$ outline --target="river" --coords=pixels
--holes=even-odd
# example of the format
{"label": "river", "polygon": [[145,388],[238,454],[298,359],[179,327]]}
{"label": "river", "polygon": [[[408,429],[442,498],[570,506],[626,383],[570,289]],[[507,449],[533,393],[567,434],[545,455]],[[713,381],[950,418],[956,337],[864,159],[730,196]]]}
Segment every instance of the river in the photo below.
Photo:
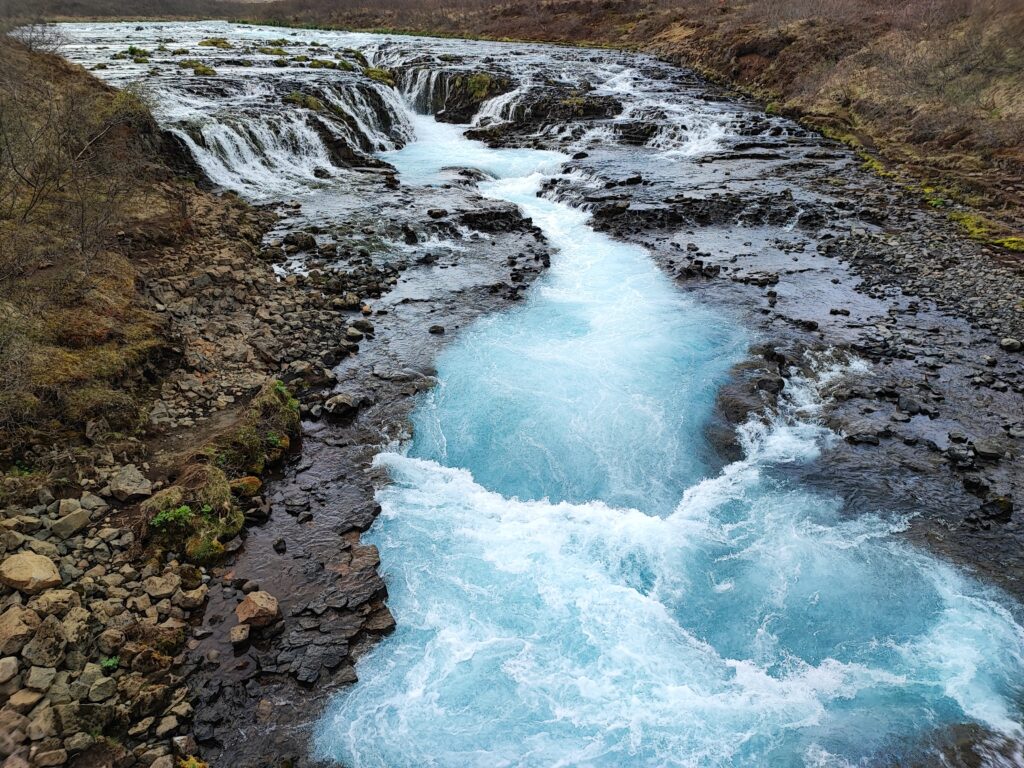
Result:
{"label": "river", "polygon": [[[320,758],[350,766],[749,766],[903,765],[939,759],[928,750],[935,733],[973,723],[998,742],[1020,743],[1024,634],[1015,602],[902,538],[909,516],[899,507],[862,506],[826,483],[805,484],[794,467],[812,465],[839,439],[820,419],[829,386],[867,364],[846,353],[820,349],[808,363],[815,375],[793,370],[777,408],[740,426],[741,458],[725,457],[705,436],[719,390],[757,335],[737,312],[680,291],[644,245],[616,239],[594,227],[593,210],[550,192],[552,181],[594,189],[570,157],[583,149],[593,156],[637,124],[656,123],[641,146],[649,154],[645,174],[716,180],[698,161],[740,143],[747,107],[702,97],[699,86],[665,65],[605,52],[306,31],[288,34],[313,47],[305,56],[367,63],[402,71],[396,88],[347,70],[274,65],[277,30],[209,23],[146,26],[135,36],[153,48],[196,47],[200,38],[224,37],[244,52],[211,49],[219,75],[201,80],[155,52],[144,62],[107,60],[119,33],[116,25],[70,25],[72,60],[110,65],[98,73],[120,84],[148,73],[159,119],[185,142],[212,181],[262,204],[297,198],[308,221],[326,223],[344,216],[348,170],[331,151],[323,131],[395,169],[402,186],[444,188],[460,169],[478,170],[481,195],[517,205],[554,249],[550,267],[517,306],[478,320],[449,343],[437,361],[437,385],[417,400],[411,442],[386,447],[375,461],[392,479],[377,494],[383,510],[367,538],[378,546],[397,630],[360,660],[357,683],[335,694],[316,726],[311,750]],[[578,130],[548,126],[520,146],[490,147],[424,112],[444,99],[425,59],[437,55],[509,70],[518,87],[485,103],[474,120],[478,128],[514,117],[518,97],[546,77],[625,104],[616,120]],[[279,98],[295,89],[316,94],[339,120],[304,114]],[[817,142],[780,120],[763,128],[767,136],[793,135],[786,151],[811,156]],[[611,166],[629,166],[621,154],[607,159]]]}

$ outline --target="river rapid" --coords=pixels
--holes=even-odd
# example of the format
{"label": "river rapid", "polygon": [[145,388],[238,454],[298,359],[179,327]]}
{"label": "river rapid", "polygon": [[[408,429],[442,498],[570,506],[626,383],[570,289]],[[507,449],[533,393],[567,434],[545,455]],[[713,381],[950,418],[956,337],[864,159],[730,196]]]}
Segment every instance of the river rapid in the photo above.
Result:
{"label": "river rapid", "polygon": [[[297,200],[302,223],[330,227],[367,202],[352,199],[362,167],[388,163],[403,188],[434,197],[468,173],[481,196],[517,205],[553,248],[551,267],[513,308],[483,317],[452,339],[436,361],[437,385],[418,397],[411,441],[385,447],[375,461],[391,478],[377,493],[383,511],[366,538],[378,546],[397,630],[359,660],[358,682],[337,692],[316,724],[309,750],[319,759],[346,766],[821,766],[938,764],[951,731],[973,727],[989,764],[1021,764],[1024,637],[1015,601],[902,538],[912,514],[897,504],[882,506],[829,481],[828,449],[840,438],[820,418],[833,387],[868,364],[843,350],[820,350],[792,372],[775,407],[739,426],[740,457],[726,456],[706,435],[720,389],[758,336],[738,311],[681,291],[643,243],[617,240],[594,224],[605,189],[586,163],[612,168],[629,186],[667,180],[689,193],[714,187],[781,197],[773,163],[820,161],[822,141],[795,126],[714,94],[691,74],[642,57],[600,51],[206,24],[66,25],[67,56],[120,86],[137,80],[150,92],[160,124],[177,135],[212,182],[260,204]],[[467,126],[434,119],[461,86],[453,78],[481,72],[510,80],[503,92],[482,100],[471,117],[471,135],[512,122],[520,131],[490,145],[466,136]],[[790,193],[788,220],[747,222],[744,247],[797,259],[771,243],[805,226],[813,199]],[[725,170],[706,161],[729,153],[749,156],[745,168]],[[531,122],[554,99],[566,120]],[[204,78],[180,62],[196,58],[217,72]],[[116,59],[129,38],[146,53]],[[372,74],[383,68],[393,73],[394,87]],[[298,258],[281,271],[304,269]]]}

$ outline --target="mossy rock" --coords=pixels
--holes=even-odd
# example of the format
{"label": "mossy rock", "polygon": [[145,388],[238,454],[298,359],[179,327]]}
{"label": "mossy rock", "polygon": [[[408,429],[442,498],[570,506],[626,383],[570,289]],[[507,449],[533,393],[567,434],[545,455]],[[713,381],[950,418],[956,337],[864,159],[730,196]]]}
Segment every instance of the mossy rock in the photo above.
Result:
{"label": "mossy rock", "polygon": [[230,49],[234,47],[226,38],[209,38],[200,41],[198,45],[206,47],[212,47],[220,49]]}
{"label": "mossy rock", "polygon": [[393,73],[389,70],[383,68],[371,67],[364,67],[363,74],[372,80],[394,87],[395,83],[395,79]]}
{"label": "mossy rock", "polygon": [[256,496],[262,488],[262,482],[257,476],[248,475],[230,481],[230,486],[232,494],[238,497],[245,498],[251,498]]}

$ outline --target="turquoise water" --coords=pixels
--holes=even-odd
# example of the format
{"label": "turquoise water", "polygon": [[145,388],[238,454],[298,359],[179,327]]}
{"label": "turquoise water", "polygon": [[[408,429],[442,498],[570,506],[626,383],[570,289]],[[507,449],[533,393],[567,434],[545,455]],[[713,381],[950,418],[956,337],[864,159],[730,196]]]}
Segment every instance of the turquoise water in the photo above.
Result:
{"label": "turquoise water", "polygon": [[590,229],[586,213],[535,196],[542,182],[565,159],[552,152],[490,149],[462,138],[458,128],[416,118],[417,141],[387,155],[407,184],[438,183],[446,166],[473,166],[497,177],[480,185],[483,194],[520,205],[558,252],[523,306],[479,321],[452,344],[438,362],[440,384],[417,406],[414,439],[406,452],[380,455],[394,482],[379,493],[383,511],[369,538],[380,547],[398,630],[359,663],[359,684],[337,696],[317,727],[316,753],[350,766],[778,766],[899,763],[937,728],[972,721],[1008,738],[1020,738],[1024,633],[1007,607],[962,574],[891,536],[905,523],[898,515],[843,515],[840,500],[789,483],[780,469],[815,459],[830,435],[815,423],[820,383],[843,372],[823,359],[820,381],[793,381],[783,412],[773,423],[744,429],[745,458],[721,469],[700,436],[718,387],[749,341],[737,324],[680,295],[641,248],[616,242]]}

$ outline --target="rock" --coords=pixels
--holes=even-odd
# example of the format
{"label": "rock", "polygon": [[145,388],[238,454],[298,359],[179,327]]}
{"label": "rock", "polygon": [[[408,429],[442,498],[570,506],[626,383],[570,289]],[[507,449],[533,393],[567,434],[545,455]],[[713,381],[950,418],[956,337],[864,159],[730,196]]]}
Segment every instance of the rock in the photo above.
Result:
{"label": "rock", "polygon": [[63,539],[69,538],[85,528],[90,522],[90,515],[87,510],[79,508],[56,521],[51,528],[54,534]]}
{"label": "rock", "polygon": [[49,667],[43,667],[33,666],[28,673],[25,683],[26,686],[31,689],[44,692],[51,686],[56,675],[56,669]]}
{"label": "rock", "polygon": [[70,589],[50,589],[33,598],[29,603],[29,607],[41,615],[53,615],[62,616],[72,608],[81,606],[81,599],[78,593]]}
{"label": "rock", "polygon": [[239,624],[229,629],[229,641],[234,646],[239,646],[244,644],[248,641],[250,632],[250,624]]}
{"label": "rock", "polygon": [[980,458],[992,461],[996,461],[1003,457],[1003,451],[995,443],[984,440],[976,440],[973,444],[974,451]]}
{"label": "rock", "polygon": [[20,605],[11,605],[0,617],[0,654],[17,654],[32,637],[40,624],[40,618],[35,612]]}
{"label": "rock", "polygon": [[65,764],[68,760],[68,754],[66,750],[61,749],[37,753],[34,758],[34,764],[43,768],[51,766],[57,766]]}
{"label": "rock", "polygon": [[39,702],[43,695],[41,692],[27,689],[22,689],[17,691],[8,698],[8,705],[16,711],[23,714],[29,711]]}
{"label": "rock", "polygon": [[1018,339],[1010,337],[1006,337],[1001,339],[999,343],[1000,348],[1008,352],[1020,352],[1024,344]]}
{"label": "rock", "polygon": [[262,486],[262,481],[258,478],[254,476],[244,476],[230,481],[230,491],[236,496],[244,498],[252,498],[258,494]]}
{"label": "rock", "polygon": [[208,587],[204,584],[195,589],[178,591],[174,596],[171,602],[186,610],[192,610],[201,606],[207,597],[208,591]]}
{"label": "rock", "polygon": [[62,584],[62,580],[53,561],[44,556],[32,553],[23,552],[6,558],[0,566],[0,582],[26,594],[36,594],[42,591]]}
{"label": "rock", "polygon": [[22,649],[22,657],[32,665],[43,667],[57,667],[63,659],[67,640],[62,623],[54,616],[47,616],[36,631],[33,637]]}
{"label": "rock", "polygon": [[158,600],[169,597],[177,591],[181,583],[180,577],[175,574],[168,574],[161,576],[152,576],[147,578],[142,582],[142,586],[145,592],[152,598]]}
{"label": "rock", "polygon": [[103,654],[107,656],[115,655],[127,639],[124,632],[113,628],[102,631],[96,638],[96,645],[98,650]]}
{"label": "rock", "polygon": [[847,435],[845,438],[847,442],[853,445],[871,445],[876,446],[880,444],[880,440],[877,435],[869,433],[858,433]]}
{"label": "rock", "polygon": [[18,673],[19,668],[17,658],[13,656],[10,656],[0,659],[0,684],[6,683],[15,677]]}
{"label": "rock", "polygon": [[248,594],[235,610],[238,621],[242,624],[248,624],[255,627],[262,627],[271,624],[280,618],[281,614],[278,601],[273,595],[264,591],[257,591]]}
{"label": "rock", "polygon": [[138,498],[147,497],[152,494],[152,484],[133,463],[118,468],[109,480],[110,493],[120,501],[126,501]]}
{"label": "rock", "polygon": [[273,543],[273,548],[276,553],[282,554],[286,552],[287,548],[286,541],[282,538],[277,538]]}
{"label": "rock", "polygon": [[360,398],[354,395],[346,393],[341,393],[331,397],[324,403],[323,408],[325,416],[330,420],[338,421],[353,417],[360,407]]}
{"label": "rock", "polygon": [[441,335],[445,333],[445,328],[440,325],[431,325],[428,330],[429,333],[435,335]]}
{"label": "rock", "polygon": [[90,702],[100,702],[109,699],[116,691],[117,685],[115,680],[110,677],[102,677],[90,686],[88,693],[88,698]]}

